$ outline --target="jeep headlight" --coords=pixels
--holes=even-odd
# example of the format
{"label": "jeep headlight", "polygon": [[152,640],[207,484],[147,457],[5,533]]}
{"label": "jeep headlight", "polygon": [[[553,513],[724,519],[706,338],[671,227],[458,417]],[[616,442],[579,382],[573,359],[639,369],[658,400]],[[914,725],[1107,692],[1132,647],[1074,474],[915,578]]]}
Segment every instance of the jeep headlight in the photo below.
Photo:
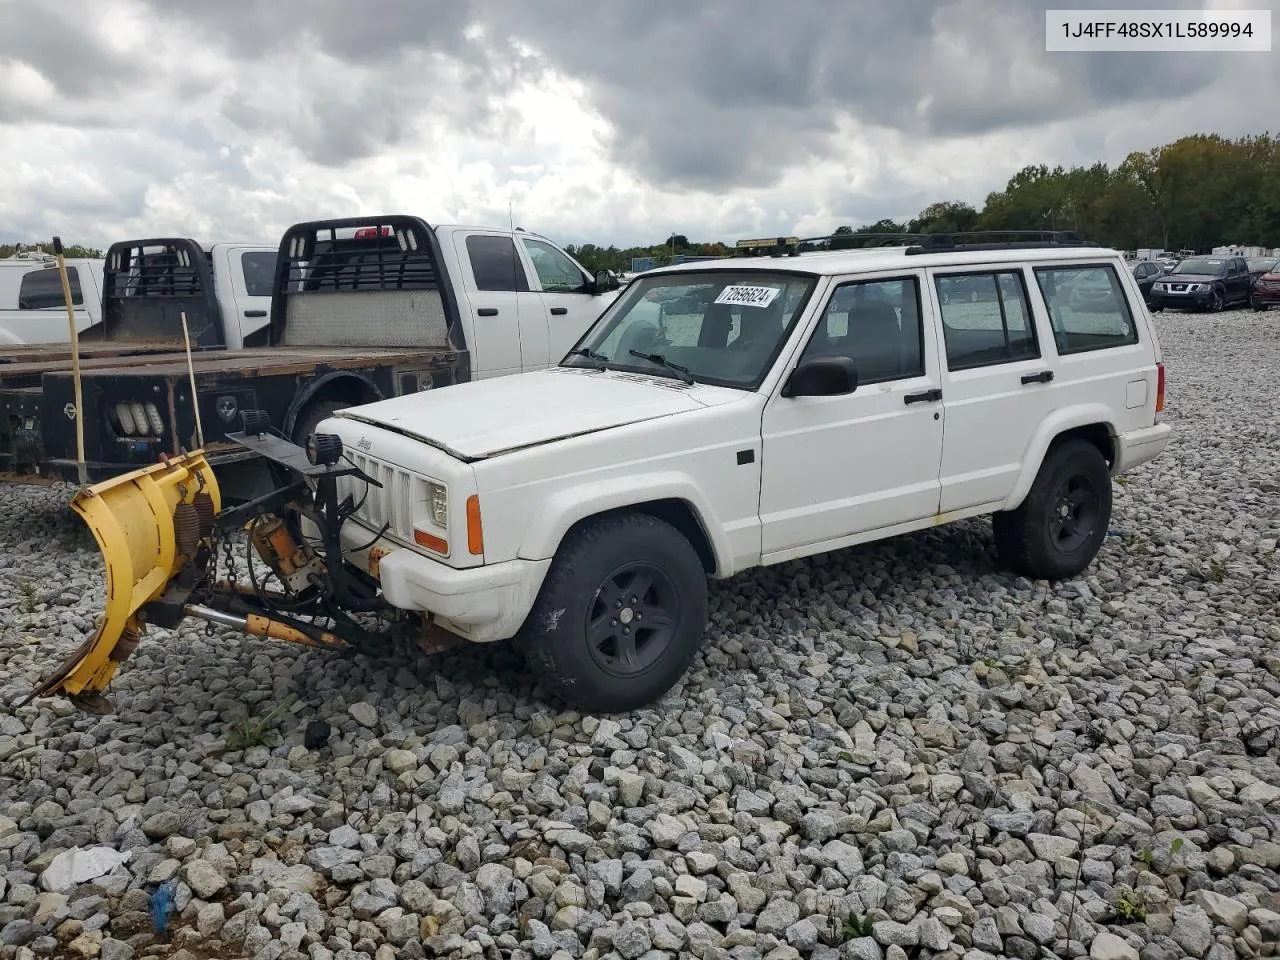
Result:
{"label": "jeep headlight", "polygon": [[427,500],[431,519],[437,525],[443,528],[447,528],[448,512],[448,500],[446,486],[428,481],[427,485]]}

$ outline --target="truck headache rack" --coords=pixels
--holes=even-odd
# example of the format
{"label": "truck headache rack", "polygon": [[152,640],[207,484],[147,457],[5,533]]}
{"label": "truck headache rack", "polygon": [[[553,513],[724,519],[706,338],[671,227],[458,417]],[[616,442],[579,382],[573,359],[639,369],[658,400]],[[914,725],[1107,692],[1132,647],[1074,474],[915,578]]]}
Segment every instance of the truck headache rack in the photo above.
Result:
{"label": "truck headache rack", "polygon": [[457,309],[433,228],[419,217],[392,215],[307,222],[292,225],[282,239],[276,266],[272,306],[272,341],[287,346],[455,347],[450,316],[457,316]]}
{"label": "truck headache rack", "polygon": [[148,341],[181,343],[183,339],[182,314],[186,314],[193,348],[221,346],[220,321],[209,255],[199,244],[188,238],[155,238],[120,242],[111,246],[105,254],[103,321],[97,331],[88,331],[81,340]]}

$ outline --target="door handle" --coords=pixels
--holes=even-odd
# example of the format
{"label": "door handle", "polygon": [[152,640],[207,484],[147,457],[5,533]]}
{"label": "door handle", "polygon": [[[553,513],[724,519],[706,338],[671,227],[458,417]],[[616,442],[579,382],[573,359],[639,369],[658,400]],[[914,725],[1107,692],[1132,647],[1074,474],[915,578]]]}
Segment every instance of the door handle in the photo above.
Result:
{"label": "door handle", "polygon": [[267,316],[267,310],[255,309],[257,310],[244,310],[244,316],[248,318],[258,318]]}
{"label": "door handle", "polygon": [[549,312],[553,315],[564,315],[568,313],[567,308],[563,307],[552,307]]}
{"label": "door handle", "polygon": [[1022,375],[1021,379],[1021,383],[1025,385],[1033,383],[1048,383],[1054,379],[1054,373],[1050,370],[1046,370],[1038,373]]}
{"label": "door handle", "polygon": [[942,399],[942,390],[936,388],[920,393],[904,395],[904,403],[909,404],[920,402],[928,402],[937,401]]}
{"label": "door handle", "polygon": [[486,317],[497,316],[499,312],[497,308],[480,308],[476,311],[479,316]]}

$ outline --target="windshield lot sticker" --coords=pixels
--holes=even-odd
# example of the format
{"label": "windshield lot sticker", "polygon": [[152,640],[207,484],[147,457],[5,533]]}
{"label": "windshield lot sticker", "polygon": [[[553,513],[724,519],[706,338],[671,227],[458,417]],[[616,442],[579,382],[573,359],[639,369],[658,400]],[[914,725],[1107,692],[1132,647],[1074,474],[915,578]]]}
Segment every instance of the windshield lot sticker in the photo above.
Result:
{"label": "windshield lot sticker", "polygon": [[734,285],[724,288],[714,302],[718,304],[728,304],[750,306],[763,308],[769,306],[780,292],[779,288],[759,286]]}

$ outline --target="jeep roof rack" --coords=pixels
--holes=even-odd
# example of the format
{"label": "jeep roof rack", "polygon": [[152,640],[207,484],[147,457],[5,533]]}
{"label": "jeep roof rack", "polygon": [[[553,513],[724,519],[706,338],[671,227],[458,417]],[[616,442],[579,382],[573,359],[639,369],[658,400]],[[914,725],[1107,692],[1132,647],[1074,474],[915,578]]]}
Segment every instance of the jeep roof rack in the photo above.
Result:
{"label": "jeep roof rack", "polygon": [[[1061,247],[1098,247],[1097,243],[1083,239],[1075,231],[1045,230],[991,230],[920,235],[918,244],[905,250],[906,255],[920,255],[930,253]],[[1004,240],[994,239],[999,237],[1016,238]]]}
{"label": "jeep roof rack", "polygon": [[850,233],[801,238],[793,236],[740,240],[734,246],[736,256],[796,257],[805,252],[815,252],[814,245],[823,244],[822,250],[896,248],[904,248],[904,255],[918,255],[930,253],[1061,247],[1098,247],[1097,243],[1083,239],[1074,230],[987,230],[942,233],[875,232]]}

